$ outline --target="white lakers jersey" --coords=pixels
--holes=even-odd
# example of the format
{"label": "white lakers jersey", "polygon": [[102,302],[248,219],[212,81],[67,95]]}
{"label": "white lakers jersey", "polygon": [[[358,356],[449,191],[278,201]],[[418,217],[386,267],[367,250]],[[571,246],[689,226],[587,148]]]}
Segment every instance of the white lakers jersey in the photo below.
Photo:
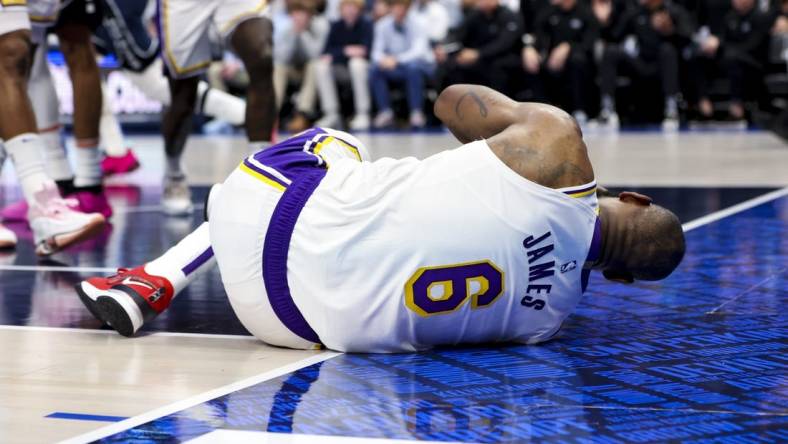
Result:
{"label": "white lakers jersey", "polygon": [[598,225],[595,183],[560,191],[544,187],[520,176],[499,160],[483,140],[421,160],[412,158],[359,163],[351,160],[335,161],[299,216],[290,245],[286,269],[293,301],[327,348],[343,351],[388,352],[424,350],[436,345],[506,341],[534,343],[550,338],[577,304],[583,292],[584,267]]}

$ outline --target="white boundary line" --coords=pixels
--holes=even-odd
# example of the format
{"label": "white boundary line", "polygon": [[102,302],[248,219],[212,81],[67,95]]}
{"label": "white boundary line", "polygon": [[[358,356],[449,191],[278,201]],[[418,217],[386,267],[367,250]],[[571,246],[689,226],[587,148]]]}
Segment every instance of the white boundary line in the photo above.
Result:
{"label": "white boundary line", "polygon": [[102,335],[117,335],[120,340],[134,340],[152,336],[161,337],[178,337],[204,339],[221,339],[242,340],[263,343],[253,336],[249,335],[212,334],[175,332],[153,332],[149,333],[143,332],[134,338],[124,339],[116,331],[107,329],[89,329],[61,327],[31,326],[0,325],[0,331],[5,330],[36,331],[48,332],[69,333],[97,334]]}
{"label": "white boundary line", "polygon": [[701,226],[709,224],[732,215],[749,209],[759,205],[776,199],[788,195],[788,187],[770,192],[745,201],[727,208],[706,215],[686,223],[682,225],[685,232],[693,230]]}
{"label": "white boundary line", "polygon": [[49,271],[72,272],[103,273],[113,273],[117,271],[117,268],[107,267],[86,267],[54,266],[42,266],[20,265],[0,265],[0,271]]}
{"label": "white boundary line", "polygon": [[118,433],[148,422],[192,407],[216,398],[280,376],[335,357],[342,353],[327,351],[263,373],[241,380],[173,403],[96,430],[63,441],[59,444],[70,444],[85,443],[104,438],[113,434]]}

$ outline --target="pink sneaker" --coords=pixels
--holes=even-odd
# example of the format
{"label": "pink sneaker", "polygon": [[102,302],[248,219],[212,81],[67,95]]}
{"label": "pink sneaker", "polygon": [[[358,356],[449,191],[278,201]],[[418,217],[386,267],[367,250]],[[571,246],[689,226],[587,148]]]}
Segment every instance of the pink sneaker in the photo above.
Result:
{"label": "pink sneaker", "polygon": [[36,253],[43,256],[52,254],[74,244],[96,236],[100,233],[105,223],[104,217],[97,213],[87,214],[74,211],[72,199],[62,199],[54,186],[46,186],[35,194],[35,203],[31,206],[28,217],[36,246]]}
{"label": "pink sneaker", "polygon": [[128,149],[125,155],[117,157],[107,155],[101,162],[101,168],[104,175],[107,176],[115,174],[121,174],[128,173],[137,169],[140,165],[138,160],[134,153],[131,149]]}
{"label": "pink sneaker", "polygon": [[22,200],[12,203],[3,208],[0,212],[0,216],[4,221],[9,222],[27,222],[27,215],[29,208],[27,203],[23,198]]}
{"label": "pink sneaker", "polygon": [[67,196],[68,198],[76,200],[78,204],[75,210],[85,213],[100,213],[106,220],[112,216],[113,212],[104,192],[96,193],[89,191],[78,191]]}

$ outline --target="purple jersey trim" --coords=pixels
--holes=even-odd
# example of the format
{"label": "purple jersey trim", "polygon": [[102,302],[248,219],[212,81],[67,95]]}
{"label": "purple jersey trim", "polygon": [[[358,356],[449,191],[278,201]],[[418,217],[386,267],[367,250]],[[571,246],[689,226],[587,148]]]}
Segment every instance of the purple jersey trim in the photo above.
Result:
{"label": "purple jersey trim", "polygon": [[212,247],[210,247],[202,253],[196,258],[185,266],[181,271],[187,276],[192,273],[201,266],[214,256],[214,251],[213,253]]}
{"label": "purple jersey trim", "polygon": [[[320,339],[316,333],[309,325],[295,304],[291,295],[287,278],[287,261],[290,243],[297,220],[307,201],[326,174],[325,168],[312,168],[300,172],[297,178],[285,191],[280,198],[272,214],[266,234],[263,249],[263,278],[269,301],[274,312],[281,322],[292,332],[305,340],[316,343],[320,343]],[[305,152],[301,153],[305,156],[310,156]]]}
{"label": "purple jersey trim", "polygon": [[578,189],[574,189],[566,191],[564,191],[564,194],[569,194],[569,195],[573,194],[577,194],[589,191],[595,188],[597,186],[594,182],[594,184],[584,188]]}

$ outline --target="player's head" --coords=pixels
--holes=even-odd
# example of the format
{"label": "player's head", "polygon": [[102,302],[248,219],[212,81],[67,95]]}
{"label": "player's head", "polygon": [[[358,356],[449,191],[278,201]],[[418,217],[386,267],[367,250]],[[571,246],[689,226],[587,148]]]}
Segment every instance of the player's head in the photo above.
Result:
{"label": "player's head", "polygon": [[608,238],[603,241],[604,249],[602,253],[603,273],[607,279],[623,282],[631,282],[635,280],[659,280],[669,276],[682,260],[685,252],[685,241],[681,224],[675,214],[665,208],[652,204],[651,198],[637,193],[623,192],[617,197],[604,197],[599,200],[603,224],[606,228],[603,235]]}

